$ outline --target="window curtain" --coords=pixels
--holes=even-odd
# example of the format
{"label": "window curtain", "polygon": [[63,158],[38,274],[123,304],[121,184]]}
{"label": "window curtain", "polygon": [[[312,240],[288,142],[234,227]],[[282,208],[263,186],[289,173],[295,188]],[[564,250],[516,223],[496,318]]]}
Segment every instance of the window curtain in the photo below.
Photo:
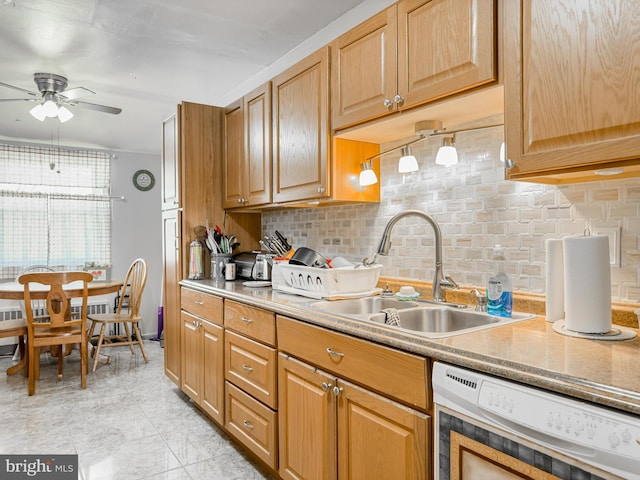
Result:
{"label": "window curtain", "polygon": [[108,154],[97,151],[0,144],[0,278],[14,278],[28,265],[44,265],[63,270],[81,270],[87,262],[103,265],[111,263],[110,239],[111,235],[111,204],[109,196],[110,172],[110,159]]}

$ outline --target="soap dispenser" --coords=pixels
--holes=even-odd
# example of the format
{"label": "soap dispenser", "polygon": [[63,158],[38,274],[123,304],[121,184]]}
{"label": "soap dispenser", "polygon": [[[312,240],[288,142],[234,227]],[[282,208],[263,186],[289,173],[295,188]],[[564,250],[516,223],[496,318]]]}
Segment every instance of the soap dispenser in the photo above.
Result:
{"label": "soap dispenser", "polygon": [[505,257],[504,250],[500,245],[496,245],[493,250],[493,259],[490,278],[489,278],[486,290],[487,304],[487,311],[489,314],[503,317],[511,317],[512,313],[512,288],[511,281],[505,270]]}

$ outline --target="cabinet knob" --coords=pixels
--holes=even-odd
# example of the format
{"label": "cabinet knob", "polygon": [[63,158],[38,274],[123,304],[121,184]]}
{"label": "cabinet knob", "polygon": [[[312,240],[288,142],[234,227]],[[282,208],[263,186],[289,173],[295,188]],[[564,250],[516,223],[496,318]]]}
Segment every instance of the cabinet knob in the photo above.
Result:
{"label": "cabinet knob", "polygon": [[321,385],[322,390],[326,392],[330,389],[331,389],[332,385],[333,384],[329,383],[323,382]]}
{"label": "cabinet knob", "polygon": [[393,102],[389,99],[385,99],[383,103],[384,107],[388,108],[389,109],[393,106]]}
{"label": "cabinet knob", "polygon": [[400,104],[404,102],[404,98],[400,95],[398,94],[394,97],[394,101],[396,104]]}
{"label": "cabinet knob", "polygon": [[238,198],[237,201],[237,203],[242,204],[242,200],[243,200],[242,198]]}
{"label": "cabinet knob", "polygon": [[321,194],[325,193],[325,189],[326,190],[323,186],[319,186],[317,190],[319,194]]}
{"label": "cabinet knob", "polygon": [[334,396],[338,396],[343,392],[343,388],[341,387],[334,386],[333,388],[333,392]]}

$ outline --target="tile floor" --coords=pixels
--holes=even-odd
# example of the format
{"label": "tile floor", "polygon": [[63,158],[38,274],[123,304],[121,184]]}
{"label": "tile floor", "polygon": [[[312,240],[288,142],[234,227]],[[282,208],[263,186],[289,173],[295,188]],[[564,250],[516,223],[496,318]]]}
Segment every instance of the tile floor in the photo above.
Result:
{"label": "tile floor", "polygon": [[110,349],[111,364],[99,364],[95,373],[89,373],[86,390],[80,389],[79,354],[75,350],[65,361],[65,377],[61,383],[56,381],[56,365],[46,353],[41,356],[41,377],[36,386],[36,394],[30,398],[27,394],[27,380],[21,373],[7,378],[4,372],[12,364],[9,356],[0,359],[0,454],[79,454],[79,480],[194,480],[271,479],[269,475],[253,462],[217,427],[192,405],[187,397],[163,374],[163,350],[158,342],[148,341],[144,343],[150,360],[146,365],[140,353],[132,355],[126,347]]}

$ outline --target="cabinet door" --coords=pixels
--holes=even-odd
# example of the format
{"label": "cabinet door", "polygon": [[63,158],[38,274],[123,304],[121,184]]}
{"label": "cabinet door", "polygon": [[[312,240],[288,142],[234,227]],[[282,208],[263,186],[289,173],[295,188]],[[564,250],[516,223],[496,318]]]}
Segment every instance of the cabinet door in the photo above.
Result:
{"label": "cabinet door", "polygon": [[431,466],[430,417],[372,393],[340,379],[339,384],[340,392],[338,403],[338,453],[339,476],[340,480],[377,479],[381,480],[393,478],[413,480],[430,478]]}
{"label": "cabinet door", "polygon": [[[588,174],[585,170],[618,166],[634,166],[637,174],[640,151],[640,100],[635,93],[640,82],[640,44],[637,40],[640,29],[640,2],[600,0],[585,2],[581,0],[559,0],[543,2],[524,0],[520,2],[504,2],[505,38],[504,72],[505,76],[505,123],[507,155],[516,165],[508,171],[508,178],[522,178],[551,183],[564,183]],[[553,174],[568,173],[553,180]]]}
{"label": "cabinet door", "polygon": [[164,211],[162,216],[163,224],[163,282],[163,312],[164,324],[163,328],[164,348],[164,363],[165,375],[173,381],[176,385],[180,386],[181,366],[180,356],[181,346],[181,332],[182,328],[180,316],[180,291],[178,283],[181,278],[180,247],[181,240],[180,235],[180,211],[176,209]]}
{"label": "cabinet door", "polygon": [[328,157],[330,153],[328,115],[328,46],[309,56],[273,79],[273,174],[274,178],[273,202],[295,201],[331,196],[328,174]]}
{"label": "cabinet door", "polygon": [[337,479],[336,454],[337,450],[336,429],[336,398],[332,391],[336,383],[336,378],[317,369],[281,353],[279,357],[278,377],[279,391],[279,474],[285,480],[315,479],[322,480]]}
{"label": "cabinet door", "polygon": [[177,138],[178,126],[178,116],[174,114],[163,122],[162,142],[162,210],[176,208],[179,206],[179,183],[178,142]]}
{"label": "cabinet door", "polygon": [[332,128],[338,128],[380,116],[394,110],[396,105],[393,100],[397,92],[396,87],[396,7],[392,6],[369,19],[337,39],[331,45],[331,82]]}
{"label": "cabinet door", "polygon": [[244,109],[242,100],[239,100],[225,109],[225,122],[224,126],[225,134],[224,163],[223,162],[224,177],[223,190],[224,188],[223,203],[223,208],[230,208],[242,206],[246,200],[244,196],[245,194],[245,177],[244,172],[245,168],[244,149]]}
{"label": "cabinet door", "polygon": [[201,407],[217,422],[221,425],[224,425],[224,367],[223,363],[224,357],[224,329],[207,321],[203,321],[202,331],[203,330],[202,344],[203,354],[203,364],[201,398]]}
{"label": "cabinet door", "polygon": [[271,111],[271,81],[244,96],[244,105],[245,169],[244,176],[246,184],[245,196],[248,205],[259,205],[271,202],[272,178],[272,151],[271,144],[272,140],[271,129],[272,116]]}
{"label": "cabinet door", "polygon": [[398,92],[401,97],[400,108],[407,108],[494,81],[497,77],[496,48],[497,44],[495,0],[403,0],[398,3]]}
{"label": "cabinet door", "polygon": [[202,374],[203,370],[202,345],[202,330],[200,327],[201,321],[197,317],[182,310],[181,314],[182,324],[182,337],[181,341],[182,351],[182,364],[181,377],[182,383],[181,387],[184,392],[197,403],[201,403]]}

